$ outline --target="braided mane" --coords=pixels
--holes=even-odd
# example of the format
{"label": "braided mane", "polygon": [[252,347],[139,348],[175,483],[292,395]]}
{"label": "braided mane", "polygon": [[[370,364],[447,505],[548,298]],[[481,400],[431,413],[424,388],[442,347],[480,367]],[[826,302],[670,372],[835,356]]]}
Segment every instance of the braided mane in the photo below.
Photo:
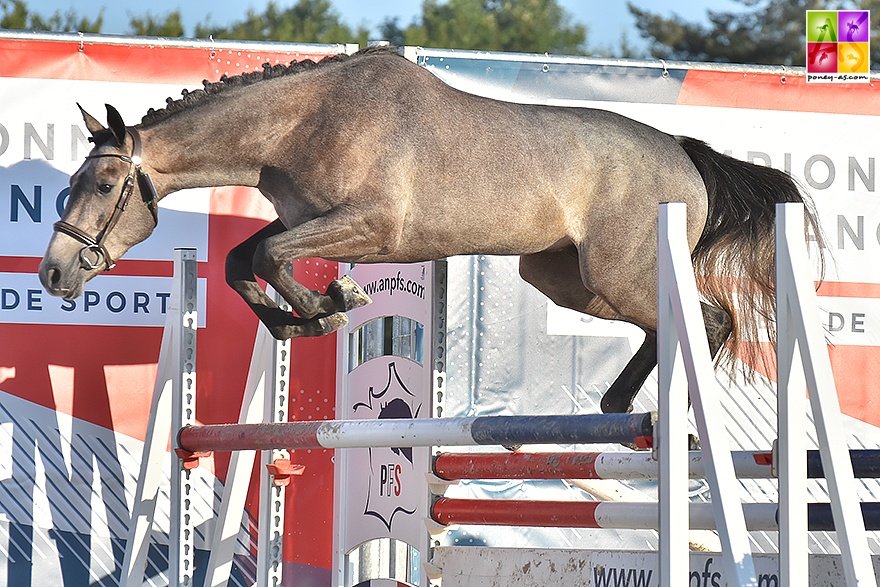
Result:
{"label": "braided mane", "polygon": [[253,71],[230,77],[224,74],[217,83],[203,80],[203,89],[192,91],[182,89],[182,98],[176,100],[170,97],[166,99],[166,107],[158,110],[151,108],[142,119],[141,124],[145,126],[153,125],[195,105],[204,103],[209,97],[229,89],[253,85],[265,80],[292,75],[359,57],[379,53],[392,53],[397,54],[397,48],[392,46],[366,47],[352,55],[342,53],[326,57],[318,62],[307,59],[298,62],[293,60],[289,65],[278,64],[273,66],[268,63],[263,64],[262,71]]}

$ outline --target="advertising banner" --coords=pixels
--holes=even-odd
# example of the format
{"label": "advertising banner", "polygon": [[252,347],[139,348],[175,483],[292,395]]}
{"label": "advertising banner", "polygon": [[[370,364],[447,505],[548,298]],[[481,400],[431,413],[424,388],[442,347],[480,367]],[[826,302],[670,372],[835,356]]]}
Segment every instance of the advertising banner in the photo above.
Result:
{"label": "advertising banner", "polygon": [[[199,264],[198,422],[225,423],[237,420],[258,320],[224,281],[225,253],[276,217],[270,204],[255,190],[236,188],[186,190],[162,200],[155,235],[129,252],[112,271],[89,282],[82,297],[68,302],[48,295],[37,280],[37,267],[69,194],[68,180],[91,149],[77,103],[102,121],[105,103],[115,106],[129,125],[186,89],[272,64],[322,57],[351,47],[170,41],[65,35],[52,36],[0,34],[0,347],[0,553],[0,586],[116,584],[150,406],[175,247],[197,248]],[[880,133],[880,97],[874,83],[807,84],[806,77],[771,68],[667,66],[657,62],[618,62],[409,48],[408,55],[453,87],[502,100],[610,109],[672,134],[693,136],[732,156],[789,171],[814,201],[822,224],[827,265],[818,294],[842,408],[865,438],[876,438],[880,408],[874,388],[880,377],[880,266],[872,262],[880,247],[880,206],[876,201],[875,139]],[[585,320],[554,308],[519,279],[515,259],[478,257],[450,259],[448,414],[596,412],[595,399],[639,344],[640,334],[630,326]],[[350,327],[341,335],[292,341],[289,413],[294,420],[430,417],[432,265],[425,263],[405,266],[357,265],[350,272],[375,303],[350,313]],[[285,582],[299,586],[327,586],[347,571],[333,544],[346,554],[372,538],[395,535],[423,551],[428,450],[382,449],[357,451],[301,450],[291,455],[306,471],[289,486],[284,548]],[[228,455],[217,454],[196,472],[205,491],[196,504],[199,557],[210,538],[213,509],[228,467]],[[250,585],[256,559],[252,535],[257,496],[251,492],[231,584]],[[315,259],[294,263],[294,278],[320,292],[340,274],[337,264]],[[160,538],[151,553],[145,579],[164,585],[168,548]],[[736,410],[760,411],[776,398],[761,397],[764,388],[734,389],[750,402],[734,402]],[[766,425],[736,440],[768,447],[773,433]],[[334,471],[347,475],[344,491],[334,484]],[[738,421],[757,426],[758,416],[737,414]],[[158,535],[168,526],[167,514],[157,521]]]}
{"label": "advertising banner", "polygon": [[[426,263],[358,265],[351,268],[350,275],[372,299],[372,304],[350,311],[350,322],[339,337],[339,348],[337,412],[341,419],[348,419],[431,418],[431,322],[433,314],[433,262]],[[355,565],[351,553],[372,540],[392,537],[408,544],[406,559],[413,560],[412,548],[427,560],[428,543],[424,520],[429,517],[425,475],[429,468],[429,449],[425,447],[347,449],[336,454],[336,487],[338,503],[335,540],[337,584],[355,585],[364,577],[345,576],[365,565]],[[384,576],[415,583],[421,570],[405,564],[403,570],[389,569]]]}
{"label": "advertising banner", "polygon": [[[237,421],[258,320],[224,281],[225,253],[277,216],[269,203],[255,190],[240,188],[197,189],[174,193],[160,202],[158,227],[150,238],[127,253],[111,271],[86,283],[84,296],[70,302],[47,295],[39,282],[36,270],[69,194],[68,179],[92,148],[77,103],[102,122],[106,102],[118,109],[127,125],[137,124],[148,109],[164,107],[166,98],[202,87],[202,81],[261,69],[262,65],[320,58],[346,50],[345,46],[233,43],[5,32],[0,38],[0,274],[0,453],[7,456],[0,467],[0,585],[18,586],[116,585],[147,423],[170,285],[174,247],[198,249],[198,422],[223,423]],[[302,486],[290,491],[286,564],[313,581],[329,580],[332,534],[332,451],[304,451],[294,459],[307,467]],[[295,341],[291,355],[292,419],[333,418],[335,375],[335,336],[322,340]],[[213,514],[229,458],[219,453],[196,472],[205,493],[197,497],[197,548],[209,543]],[[258,499],[251,491],[231,584],[250,585],[255,556],[250,537]],[[167,496],[156,519],[158,544],[151,551],[145,579],[163,585],[168,553],[162,534],[168,530]],[[297,263],[293,271],[306,286],[323,291],[338,272],[334,263]],[[324,411],[304,400],[327,397]]]}

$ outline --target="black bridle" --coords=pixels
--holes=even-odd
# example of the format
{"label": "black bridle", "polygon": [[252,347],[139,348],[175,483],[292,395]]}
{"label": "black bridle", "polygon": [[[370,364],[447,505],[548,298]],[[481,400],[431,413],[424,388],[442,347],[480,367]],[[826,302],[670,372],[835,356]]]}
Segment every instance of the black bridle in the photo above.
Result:
{"label": "black bridle", "polygon": [[[130,167],[121,192],[110,218],[96,237],[69,223],[59,220],[53,224],[54,230],[65,234],[86,245],[79,253],[80,265],[83,269],[92,270],[103,267],[104,272],[116,265],[104,243],[108,235],[118,222],[122,213],[127,207],[137,181],[142,198],[153,216],[154,225],[158,223],[157,210],[158,196],[149,174],[141,169],[141,141],[138,131],[133,127],[127,127],[127,132],[132,138],[133,143],[131,156],[112,153],[89,155],[85,159],[113,157],[129,163]],[[94,261],[89,255],[94,255]]]}

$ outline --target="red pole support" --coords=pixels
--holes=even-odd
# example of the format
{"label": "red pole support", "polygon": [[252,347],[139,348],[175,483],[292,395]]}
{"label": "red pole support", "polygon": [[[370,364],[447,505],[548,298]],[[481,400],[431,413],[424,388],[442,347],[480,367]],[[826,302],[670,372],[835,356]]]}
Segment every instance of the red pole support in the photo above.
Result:
{"label": "red pole support", "polygon": [[273,483],[277,486],[287,486],[291,480],[291,476],[298,476],[304,474],[305,466],[301,464],[291,464],[290,459],[282,458],[278,458],[272,463],[266,465],[269,474],[273,476]]}
{"label": "red pole support", "polygon": [[209,457],[214,453],[211,451],[191,452],[181,448],[175,448],[175,453],[182,462],[183,469],[191,470],[200,466],[200,458]]}

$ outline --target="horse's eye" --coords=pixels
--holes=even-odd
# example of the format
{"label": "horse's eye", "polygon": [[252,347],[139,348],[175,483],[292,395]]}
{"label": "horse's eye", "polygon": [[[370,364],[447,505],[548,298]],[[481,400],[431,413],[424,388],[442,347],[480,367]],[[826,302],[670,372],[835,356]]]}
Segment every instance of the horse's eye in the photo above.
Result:
{"label": "horse's eye", "polygon": [[100,194],[105,195],[109,194],[112,190],[113,189],[113,185],[105,183],[103,184],[99,184],[97,189]]}

